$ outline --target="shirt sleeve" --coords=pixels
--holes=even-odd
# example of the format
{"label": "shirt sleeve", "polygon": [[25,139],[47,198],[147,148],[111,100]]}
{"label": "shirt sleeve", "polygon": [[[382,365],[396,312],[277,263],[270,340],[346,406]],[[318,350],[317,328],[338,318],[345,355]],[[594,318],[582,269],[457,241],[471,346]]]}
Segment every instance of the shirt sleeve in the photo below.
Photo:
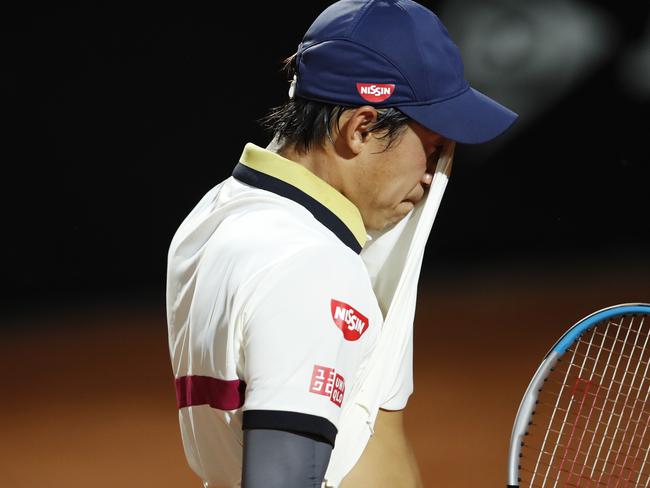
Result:
{"label": "shirt sleeve", "polygon": [[370,353],[378,336],[381,314],[362,262],[356,255],[332,246],[313,246],[297,252],[273,265],[255,285],[255,290],[244,309],[242,335],[244,363],[243,374],[246,385],[243,429],[262,428],[294,431],[319,436],[334,444],[338,422],[345,395]]}

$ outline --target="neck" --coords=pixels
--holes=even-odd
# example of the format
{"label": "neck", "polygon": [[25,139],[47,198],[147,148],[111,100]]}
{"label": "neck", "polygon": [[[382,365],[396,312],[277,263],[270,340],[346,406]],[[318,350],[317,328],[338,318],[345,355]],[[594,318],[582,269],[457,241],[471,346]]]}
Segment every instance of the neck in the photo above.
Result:
{"label": "neck", "polygon": [[266,149],[276,153],[283,157],[299,164],[303,166],[337,190],[343,194],[341,182],[342,180],[340,173],[340,168],[337,162],[336,155],[324,148],[313,148],[305,153],[298,152],[293,145],[283,144],[275,137],[269,144]]}

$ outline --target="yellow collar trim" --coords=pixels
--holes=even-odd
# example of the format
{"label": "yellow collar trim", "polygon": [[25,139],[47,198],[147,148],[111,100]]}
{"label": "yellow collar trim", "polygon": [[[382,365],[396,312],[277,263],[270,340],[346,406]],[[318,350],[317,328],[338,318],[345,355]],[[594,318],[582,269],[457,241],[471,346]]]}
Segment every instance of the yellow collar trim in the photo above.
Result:
{"label": "yellow collar trim", "polygon": [[352,233],[361,246],[365,245],[367,238],[366,230],[359,210],[353,203],[337,190],[303,166],[280,155],[251,143],[247,143],[240,158],[240,163],[250,168],[281,180],[297,188],[322,204],[339,218]]}

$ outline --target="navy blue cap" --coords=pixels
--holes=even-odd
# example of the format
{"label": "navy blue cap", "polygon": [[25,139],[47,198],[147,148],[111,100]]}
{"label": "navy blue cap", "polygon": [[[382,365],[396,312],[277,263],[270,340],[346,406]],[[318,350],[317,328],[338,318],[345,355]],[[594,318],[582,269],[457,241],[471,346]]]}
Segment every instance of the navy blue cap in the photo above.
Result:
{"label": "navy blue cap", "polygon": [[369,104],[378,108],[395,107],[423,126],[449,139],[463,143],[478,143],[490,140],[502,133],[515,121],[518,115],[470,86],[464,77],[464,70],[459,49],[450,38],[447,29],[433,12],[412,0],[340,0],[323,11],[308,29],[297,50],[295,96],[317,101],[352,106]]}

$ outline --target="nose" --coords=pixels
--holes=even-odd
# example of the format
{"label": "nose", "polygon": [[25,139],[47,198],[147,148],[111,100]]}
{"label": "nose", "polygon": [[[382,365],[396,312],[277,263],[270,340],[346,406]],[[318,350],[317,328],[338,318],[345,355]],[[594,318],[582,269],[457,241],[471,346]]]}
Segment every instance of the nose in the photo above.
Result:
{"label": "nose", "polygon": [[427,185],[427,186],[431,184],[433,178],[433,174],[428,172],[425,172],[420,180],[422,184]]}

